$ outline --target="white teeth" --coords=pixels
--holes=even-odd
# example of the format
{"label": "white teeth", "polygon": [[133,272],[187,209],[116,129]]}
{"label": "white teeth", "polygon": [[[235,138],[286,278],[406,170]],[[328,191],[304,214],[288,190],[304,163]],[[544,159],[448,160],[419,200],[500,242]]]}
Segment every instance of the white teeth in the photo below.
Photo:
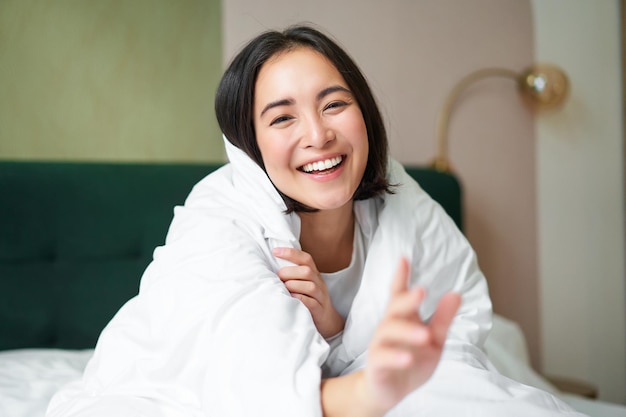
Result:
{"label": "white teeth", "polygon": [[322,161],[319,161],[307,164],[302,167],[302,170],[308,173],[315,171],[321,171],[326,170],[332,168],[336,166],[344,159],[340,156]]}

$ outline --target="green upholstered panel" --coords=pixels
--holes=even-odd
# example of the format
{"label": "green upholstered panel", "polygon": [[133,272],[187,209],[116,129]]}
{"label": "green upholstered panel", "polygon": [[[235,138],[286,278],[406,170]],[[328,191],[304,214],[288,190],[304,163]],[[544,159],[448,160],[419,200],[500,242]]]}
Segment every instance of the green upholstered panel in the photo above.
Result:
{"label": "green upholstered panel", "polygon": [[[101,330],[123,304],[137,293],[140,277],[151,259],[154,248],[163,242],[176,205],[182,204],[194,184],[219,166],[206,164],[121,164],[99,163],[11,162],[0,162],[0,350],[30,347],[84,348],[93,347]],[[461,223],[461,190],[456,177],[419,167],[410,167],[408,171],[432,197],[440,202],[460,227]]]}
{"label": "green upholstered panel", "polygon": [[94,346],[100,331],[124,302],[137,293],[139,280],[152,255],[154,248],[163,243],[167,228],[172,219],[174,206],[183,203],[192,186],[217,166],[201,165],[139,165],[118,164],[1,162],[0,167],[0,311],[0,349],[47,346],[70,348],[80,348]]}
{"label": "green upholstered panel", "polygon": [[429,195],[441,205],[456,224],[459,229],[463,231],[462,193],[462,187],[457,177],[451,173],[440,172],[430,168],[423,167],[407,166],[405,168],[408,174],[412,176]]}

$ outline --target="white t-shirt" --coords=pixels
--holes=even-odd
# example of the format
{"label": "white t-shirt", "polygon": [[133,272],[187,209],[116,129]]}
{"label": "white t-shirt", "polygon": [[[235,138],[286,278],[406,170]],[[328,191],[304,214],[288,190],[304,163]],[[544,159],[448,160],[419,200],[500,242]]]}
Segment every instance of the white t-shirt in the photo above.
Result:
{"label": "white t-shirt", "polygon": [[[354,299],[359,289],[361,283],[361,279],[366,258],[365,243],[365,239],[358,221],[355,221],[355,225],[352,256],[350,264],[347,268],[333,273],[321,273],[322,278],[326,284],[332,304],[341,316],[346,319],[351,308]],[[342,342],[343,330],[337,334],[326,339],[327,343],[329,343],[331,355]],[[328,377],[332,375],[331,370],[326,366],[322,366],[323,377]]]}
{"label": "white t-shirt", "polygon": [[353,246],[352,258],[349,266],[339,271],[331,273],[320,273],[326,285],[333,305],[340,315],[346,319],[360,285],[366,255],[365,250],[364,237],[360,227],[357,221],[355,221]]}

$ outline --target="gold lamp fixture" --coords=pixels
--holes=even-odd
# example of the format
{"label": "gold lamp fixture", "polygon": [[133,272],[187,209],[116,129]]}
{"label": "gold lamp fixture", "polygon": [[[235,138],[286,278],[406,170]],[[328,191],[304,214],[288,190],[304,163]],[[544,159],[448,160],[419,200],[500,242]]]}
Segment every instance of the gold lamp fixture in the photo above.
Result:
{"label": "gold lamp fixture", "polygon": [[438,115],[436,128],[437,138],[437,153],[432,165],[438,171],[452,171],[448,155],[448,130],[450,117],[455,104],[459,97],[466,88],[475,82],[483,79],[492,77],[509,78],[516,82],[521,98],[532,111],[541,112],[556,109],[562,106],[569,94],[570,84],[567,76],[563,70],[556,66],[548,64],[536,64],[519,73],[505,68],[487,68],[478,70],[469,74],[460,80],[449,93]]}

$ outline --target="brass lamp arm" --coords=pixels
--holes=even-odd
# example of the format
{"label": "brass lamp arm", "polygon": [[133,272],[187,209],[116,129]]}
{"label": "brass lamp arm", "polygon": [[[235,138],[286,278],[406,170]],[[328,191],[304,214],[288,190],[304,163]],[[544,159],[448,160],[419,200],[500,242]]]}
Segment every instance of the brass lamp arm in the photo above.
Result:
{"label": "brass lamp arm", "polygon": [[436,169],[442,171],[451,171],[448,155],[448,130],[450,118],[454,107],[459,97],[466,88],[475,82],[485,78],[494,77],[508,78],[516,81],[517,87],[523,99],[532,110],[537,111],[556,109],[563,105],[569,93],[569,79],[563,70],[556,66],[547,64],[536,64],[519,73],[509,69],[493,67],[478,70],[467,75],[457,83],[447,96],[443,106],[438,114],[436,126],[437,154],[431,165]]}
{"label": "brass lamp arm", "polygon": [[450,163],[448,157],[448,145],[447,141],[449,122],[453,108],[462,92],[473,83],[485,78],[496,77],[509,78],[517,81],[519,74],[514,71],[504,68],[486,68],[475,71],[469,74],[460,80],[454,87],[447,96],[443,106],[438,115],[436,124],[437,134],[437,151],[436,156],[432,164],[435,169],[442,171],[450,171]]}

